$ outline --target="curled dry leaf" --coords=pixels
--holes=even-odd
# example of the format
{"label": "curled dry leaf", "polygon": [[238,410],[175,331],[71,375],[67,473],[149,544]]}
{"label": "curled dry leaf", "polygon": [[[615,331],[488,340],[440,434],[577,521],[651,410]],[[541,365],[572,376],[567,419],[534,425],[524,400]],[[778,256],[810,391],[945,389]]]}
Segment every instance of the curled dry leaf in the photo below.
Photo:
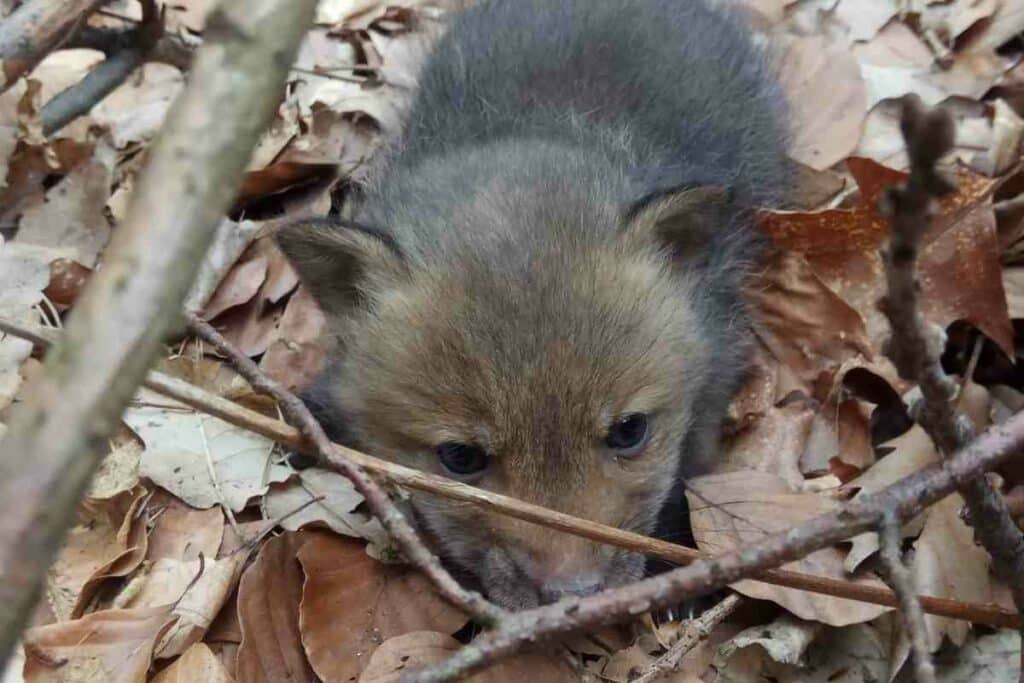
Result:
{"label": "curled dry leaf", "polygon": [[[440,662],[455,653],[462,645],[448,634],[434,631],[413,631],[387,639],[375,650],[358,680],[359,683],[399,683],[403,674]],[[553,654],[523,653],[500,661],[477,674],[465,679],[471,683],[500,683],[529,680],[533,683],[558,683],[576,679],[574,673],[562,659]]]}
{"label": "curled dry leaf", "polygon": [[359,675],[377,646],[386,639],[412,631],[435,631],[453,633],[466,623],[467,616],[451,606],[434,592],[430,582],[415,570],[378,563],[367,555],[360,541],[318,534],[297,552],[306,576],[300,612],[300,627],[306,652],[317,675],[326,683],[344,683]]}
{"label": "curled dry leaf", "polygon": [[71,529],[61,553],[48,572],[47,596],[54,613],[60,621],[80,617],[102,583],[108,578],[125,576],[139,566],[146,554],[147,545],[145,516],[138,513],[141,505],[145,502],[146,492],[141,486],[106,499],[86,499],[80,506],[76,525]]}
{"label": "curled dry leaf", "polygon": [[[835,503],[829,499],[810,493],[793,493],[782,478],[771,474],[749,470],[729,473],[708,475],[688,480],[686,493],[694,537],[700,549],[714,554],[743,547],[770,534],[785,531],[808,519],[832,509]],[[733,589],[747,596],[775,602],[800,618],[840,626],[868,621],[886,612],[888,608],[830,596],[814,594],[748,581],[742,581],[732,585]],[[881,586],[885,585],[869,574],[848,574],[843,568],[843,554],[835,548],[827,548],[810,554],[800,560],[783,565],[788,570]]]}
{"label": "curled dry leaf", "polygon": [[45,681],[103,681],[107,683],[144,683],[156,642],[166,630],[173,619],[168,606],[124,610],[108,610],[87,615],[80,619],[29,629],[24,636],[26,659],[24,673],[25,683],[41,683]]}
{"label": "curled dry leaf", "polygon": [[[204,256],[199,272],[186,300],[184,306],[187,311],[196,311],[212,306],[210,299],[229,273],[234,270],[237,259],[247,248],[259,230],[261,224],[245,220],[237,222],[225,218],[218,227],[214,242]],[[225,310],[228,306],[224,305],[219,310]],[[241,303],[249,299],[243,299],[236,303]]]}
{"label": "curled dry leaf", "polygon": [[242,510],[253,497],[265,493],[270,483],[285,480],[290,476],[289,468],[272,463],[273,441],[213,417],[203,415],[168,399],[144,391],[139,394],[149,404],[128,408],[123,418],[147,445],[140,466],[140,473],[195,508],[206,508],[221,504],[237,512]]}
{"label": "curled dry leaf", "polygon": [[196,643],[190,647],[172,664],[154,677],[150,683],[234,683],[234,679],[221,662],[208,646],[202,643]]}
{"label": "curled dry leaf", "polygon": [[224,530],[224,515],[219,507],[203,510],[192,508],[173,496],[158,490],[149,502],[151,525],[148,541],[147,559],[153,562],[163,559],[188,562],[197,560],[201,554],[205,558],[216,558],[222,542]]}
{"label": "curled dry leaf", "polygon": [[[241,645],[238,651],[236,674],[240,680],[249,683],[274,683],[278,681],[315,682],[317,678],[306,658],[299,628],[299,614],[303,591],[303,575],[296,554],[312,538],[307,532],[287,532],[270,539],[262,546],[255,560],[242,576],[238,594],[238,612],[242,635]],[[347,611],[350,606],[341,606],[340,610]]]}

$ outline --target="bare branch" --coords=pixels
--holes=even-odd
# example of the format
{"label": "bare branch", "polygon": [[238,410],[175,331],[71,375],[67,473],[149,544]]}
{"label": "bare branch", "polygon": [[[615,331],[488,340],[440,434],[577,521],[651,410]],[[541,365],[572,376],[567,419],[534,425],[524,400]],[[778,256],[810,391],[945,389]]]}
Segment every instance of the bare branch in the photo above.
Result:
{"label": "bare branch", "polygon": [[[161,345],[162,336],[173,324],[216,227],[232,202],[254,146],[280,101],[287,72],[301,39],[312,22],[316,0],[226,0],[211,14],[188,84],[169,113],[165,127],[152,146],[124,222],[107,249],[104,265],[93,277],[71,314],[61,341],[48,356],[43,372],[28,385],[25,400],[12,410],[7,436],[0,445],[0,605],[0,665],[6,660],[39,593],[41,582],[74,516],[77,504],[127,403]],[[84,3],[58,2],[62,7]]]}
{"label": "bare branch", "polygon": [[[694,549],[582,519],[370,456],[337,444],[331,444],[333,450],[368,471],[398,485],[475,505],[488,510],[598,542],[650,555],[678,564],[686,564],[695,559],[712,557]],[[163,373],[151,371],[143,384],[150,389],[235,425],[262,435],[296,451],[308,448],[308,444],[298,429]],[[770,570],[755,576],[754,580],[790,588],[893,607],[901,605],[894,592],[885,588],[785,570]],[[992,604],[967,603],[928,596],[919,596],[922,607],[927,613],[999,627],[1017,627],[1018,615]],[[30,328],[0,319],[0,331],[29,340],[43,348],[59,337],[57,330],[36,327]]]}
{"label": "bare branch", "polygon": [[53,97],[40,111],[40,120],[44,136],[49,136],[88,112],[127,79],[145,60],[150,51],[155,47],[163,33],[163,22],[161,13],[153,0],[140,0],[143,12],[143,20],[132,34],[132,43],[124,48],[107,55],[106,59],[94,68],[80,81]]}
{"label": "bare branch", "polygon": [[682,658],[703,640],[707,638],[716,626],[723,621],[742,604],[742,600],[736,593],[730,593],[726,598],[696,618],[688,621],[681,636],[666,652],[636,677],[630,683],[651,683],[677,670]]}
{"label": "bare branch", "polygon": [[890,582],[901,601],[901,610],[905,627],[911,643],[916,679],[919,683],[935,683],[936,677],[928,646],[924,615],[917,594],[913,575],[903,562],[901,549],[902,537],[900,521],[893,515],[889,514],[885,518],[879,531],[881,550],[881,558],[887,568]]}
{"label": "bare branch", "polygon": [[306,442],[306,450],[312,450],[322,465],[338,471],[350,480],[356,489],[365,499],[370,511],[381,523],[398,545],[407,559],[430,579],[440,594],[454,605],[483,621],[486,626],[498,623],[506,615],[506,611],[489,602],[476,592],[465,590],[442,566],[437,556],[428,549],[400,511],[395,507],[386,494],[366,473],[359,465],[335,450],[322,428],[302,401],[260,370],[258,366],[210,325],[193,314],[186,314],[191,331],[224,355],[253,388],[274,398],[288,421],[298,428]]}
{"label": "bare branch", "polygon": [[[935,168],[938,160],[951,149],[954,141],[955,125],[949,113],[940,109],[926,110],[916,95],[903,97],[901,127],[911,165],[911,174],[905,186],[890,189],[884,199],[882,208],[889,216],[892,227],[890,245],[885,255],[888,293],[879,306],[889,320],[892,332],[886,351],[902,377],[919,384],[923,398],[918,420],[941,452],[947,455],[965,447],[975,437],[970,422],[956,411],[958,386],[943,370],[940,360],[945,343],[944,331],[924,319],[919,306],[920,286],[917,277],[917,262],[923,236],[930,225],[935,199],[951,191],[955,185]],[[1003,499],[983,477],[966,482],[961,492],[967,504],[976,536],[992,556],[995,570],[1009,585],[1019,612],[1024,612],[1024,535],[1015,523]]]}
{"label": "bare branch", "polygon": [[87,17],[108,0],[28,0],[0,23],[0,79],[0,92],[4,91],[32,68],[63,41],[67,40],[84,22]]}

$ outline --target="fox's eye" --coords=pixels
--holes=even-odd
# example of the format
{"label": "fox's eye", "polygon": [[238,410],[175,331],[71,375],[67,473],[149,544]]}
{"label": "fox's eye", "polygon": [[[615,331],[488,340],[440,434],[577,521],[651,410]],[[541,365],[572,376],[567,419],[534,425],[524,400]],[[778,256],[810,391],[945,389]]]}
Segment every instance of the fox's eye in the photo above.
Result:
{"label": "fox's eye", "polygon": [[437,455],[444,468],[451,474],[464,477],[479,473],[487,467],[489,458],[486,452],[480,446],[455,442],[446,442],[437,447]]}
{"label": "fox's eye", "polygon": [[605,439],[606,446],[616,451],[621,455],[629,456],[635,454],[646,443],[648,436],[648,416],[642,413],[631,413],[618,418],[610,427]]}

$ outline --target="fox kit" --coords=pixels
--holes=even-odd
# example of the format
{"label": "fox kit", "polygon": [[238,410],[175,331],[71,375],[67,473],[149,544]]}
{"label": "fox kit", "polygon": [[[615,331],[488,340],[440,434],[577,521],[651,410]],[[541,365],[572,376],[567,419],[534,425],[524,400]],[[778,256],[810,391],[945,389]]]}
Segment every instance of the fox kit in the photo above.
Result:
{"label": "fox kit", "polygon": [[[401,138],[386,153],[353,218],[302,222],[283,229],[278,241],[328,316],[336,347],[334,358],[308,398],[329,425],[377,456],[608,525],[650,534],[666,502],[682,497],[682,481],[712,458],[727,405],[743,378],[750,330],[738,292],[757,250],[746,209],[778,199],[786,188],[784,104],[766,60],[734,13],[693,0],[483,0],[456,17],[425,66]],[[643,557],[418,492],[411,501],[419,525],[448,562],[506,608],[523,608],[628,582],[643,573]]]}

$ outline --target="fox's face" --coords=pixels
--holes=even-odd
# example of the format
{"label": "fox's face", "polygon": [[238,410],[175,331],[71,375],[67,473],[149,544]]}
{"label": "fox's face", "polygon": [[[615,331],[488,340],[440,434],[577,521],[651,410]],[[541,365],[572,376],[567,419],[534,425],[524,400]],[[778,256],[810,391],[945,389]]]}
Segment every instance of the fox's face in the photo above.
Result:
{"label": "fox's face", "polygon": [[[654,203],[628,219],[609,206],[564,212],[545,230],[524,231],[523,221],[551,220],[552,212],[499,219],[491,240],[412,256],[383,235],[350,225],[308,223],[287,227],[279,241],[330,316],[339,343],[336,375],[328,379],[333,398],[357,444],[373,455],[597,522],[649,534],[664,502],[677,486],[683,446],[698,419],[702,392],[710,380],[714,344],[698,302],[706,283],[685,264],[687,245],[700,226],[702,206],[719,198],[698,190]],[[476,577],[490,598],[510,608],[521,608],[630,581],[642,574],[643,557],[446,499],[415,493],[412,500],[421,525],[446,559]],[[568,237],[582,227],[572,221],[601,222],[604,239],[575,240]]]}

